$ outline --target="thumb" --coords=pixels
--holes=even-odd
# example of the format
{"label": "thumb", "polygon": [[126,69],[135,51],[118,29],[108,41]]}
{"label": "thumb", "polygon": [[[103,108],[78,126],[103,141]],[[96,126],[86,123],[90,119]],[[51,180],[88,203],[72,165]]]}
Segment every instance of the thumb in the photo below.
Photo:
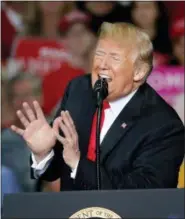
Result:
{"label": "thumb", "polygon": [[54,134],[58,140],[62,143],[63,143],[64,137],[63,139],[61,135],[60,137],[59,131],[60,127],[60,122],[61,124],[62,118],[61,117],[57,117],[54,121],[53,123],[53,127],[52,127]]}
{"label": "thumb", "polygon": [[61,117],[57,117],[54,121],[53,123],[53,127],[52,127],[54,132],[57,134],[59,134],[59,131],[60,123],[62,119]]}

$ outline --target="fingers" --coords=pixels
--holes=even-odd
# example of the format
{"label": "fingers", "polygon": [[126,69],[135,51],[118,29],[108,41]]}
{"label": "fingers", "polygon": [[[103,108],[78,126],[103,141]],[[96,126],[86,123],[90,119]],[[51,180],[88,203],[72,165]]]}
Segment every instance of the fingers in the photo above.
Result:
{"label": "fingers", "polygon": [[55,119],[53,123],[53,131],[58,134],[59,134],[59,131],[60,123],[62,119],[63,118],[59,117]]}
{"label": "fingers", "polygon": [[[54,133],[57,138],[62,144],[64,148],[72,150],[70,149],[72,149],[76,152],[80,151],[79,150],[78,145],[78,136],[75,128],[74,123],[69,113],[69,112],[65,111],[67,112],[62,111],[60,116],[54,120],[53,125],[53,129]],[[62,130],[64,137],[60,136],[59,132],[59,128]]]}
{"label": "fingers", "polygon": [[[66,146],[70,146],[74,148],[75,146],[75,149],[78,142],[78,136],[72,119],[69,114],[69,112],[66,112],[62,111],[61,114],[61,116],[55,119],[53,125],[53,129],[58,140],[62,143],[64,147]],[[59,127],[62,131],[64,136],[64,138],[59,135]]]}
{"label": "fingers", "polygon": [[68,119],[70,123],[71,128],[73,132],[72,136],[74,141],[78,141],[78,135],[73,121],[72,117],[70,115],[69,111],[66,111],[66,116]]}
{"label": "fingers", "polygon": [[63,123],[68,130],[68,133],[69,131],[71,138],[69,139],[68,137],[68,141],[67,143],[69,146],[70,144],[72,148],[76,150],[77,148],[78,150],[78,135],[76,131],[74,123],[68,111],[64,111],[66,112],[61,112],[61,115]]}
{"label": "fingers", "polygon": [[72,136],[69,129],[63,122],[64,121],[60,121],[60,127],[63,132],[63,133],[66,138],[71,139],[72,137]]}
{"label": "fingers", "polygon": [[19,111],[18,109],[17,114],[17,115],[21,122],[25,128],[29,125],[29,122],[20,109]]}
{"label": "fingers", "polygon": [[26,103],[23,103],[23,107],[25,111],[25,113],[26,113],[28,118],[31,122],[35,120],[36,120],[36,118],[33,112],[33,111],[28,104],[29,103],[24,102]]}
{"label": "fingers", "polygon": [[65,125],[66,125],[70,133],[73,140],[74,141],[76,142],[77,140],[77,136],[78,136],[76,131],[74,123],[68,111],[62,111],[61,114],[63,120]]}
{"label": "fingers", "polygon": [[36,115],[38,119],[45,120],[45,117],[41,108],[38,102],[36,101],[33,102],[33,103],[35,111],[36,111]]}
{"label": "fingers", "polygon": [[[67,140],[67,136],[69,137],[68,139],[71,139],[71,137],[68,132],[67,130],[67,126],[66,128],[65,126],[62,122],[62,118],[60,117],[59,117],[55,119],[53,123],[53,129],[54,133],[58,140],[62,143],[64,147],[70,142],[67,142],[71,140]],[[63,132],[63,134],[64,134],[66,138],[65,138],[61,136],[60,136],[59,132],[59,128],[61,128]]]}
{"label": "fingers", "polygon": [[66,117],[68,118],[70,125],[74,128],[75,128],[74,123],[70,115],[69,111],[66,111]]}
{"label": "fingers", "polygon": [[73,126],[68,118],[67,113],[63,111],[62,110],[61,115],[62,119],[64,124],[65,124],[66,127],[67,125],[68,132],[69,132],[71,137],[75,134],[74,131]]}
{"label": "fingers", "polygon": [[54,134],[58,140],[59,141],[61,142],[64,147],[65,147],[66,143],[66,139],[60,135],[58,131],[53,130],[54,132]]}
{"label": "fingers", "polygon": [[22,136],[23,136],[24,132],[24,130],[17,127],[13,125],[12,124],[11,128],[13,131]]}

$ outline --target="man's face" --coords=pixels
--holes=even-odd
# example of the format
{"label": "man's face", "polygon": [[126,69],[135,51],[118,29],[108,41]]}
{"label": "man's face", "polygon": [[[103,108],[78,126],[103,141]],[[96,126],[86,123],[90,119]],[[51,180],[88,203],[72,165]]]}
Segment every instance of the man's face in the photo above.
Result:
{"label": "man's face", "polygon": [[18,110],[22,108],[23,101],[24,102],[28,102],[28,104],[32,107],[34,99],[35,100],[37,100],[42,106],[42,96],[40,92],[40,90],[33,90],[33,86],[32,83],[27,80],[23,80],[23,81],[16,82],[12,88],[13,90],[13,105],[15,110]]}
{"label": "man's face", "polygon": [[132,11],[132,18],[135,24],[142,28],[148,28],[153,25],[156,21],[159,11],[158,13],[157,3],[155,2],[135,2],[135,6],[133,10]]}
{"label": "man's face", "polygon": [[134,60],[131,56],[135,54],[132,47],[132,50],[129,45],[122,45],[118,43],[114,40],[105,38],[107,39],[100,39],[96,48],[93,62],[92,71],[92,85],[94,86],[95,82],[102,76],[104,76],[104,75],[108,77],[108,90],[109,94],[107,98],[110,102],[128,94],[129,93],[134,90]]}

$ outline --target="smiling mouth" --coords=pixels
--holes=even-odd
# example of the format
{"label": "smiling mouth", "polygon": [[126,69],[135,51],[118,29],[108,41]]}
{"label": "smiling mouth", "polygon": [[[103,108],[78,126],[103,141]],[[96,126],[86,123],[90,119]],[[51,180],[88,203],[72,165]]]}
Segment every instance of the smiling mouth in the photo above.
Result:
{"label": "smiling mouth", "polygon": [[98,75],[99,79],[106,79],[107,82],[111,82],[112,80],[113,79],[109,76],[104,74],[100,74]]}

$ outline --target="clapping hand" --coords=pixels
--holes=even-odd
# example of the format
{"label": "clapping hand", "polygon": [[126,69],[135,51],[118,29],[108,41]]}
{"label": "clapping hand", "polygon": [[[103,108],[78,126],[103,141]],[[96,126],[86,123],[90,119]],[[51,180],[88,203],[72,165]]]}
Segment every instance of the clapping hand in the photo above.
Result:
{"label": "clapping hand", "polygon": [[56,140],[55,130],[54,129],[55,127],[51,128],[47,121],[39,104],[37,101],[34,101],[33,104],[35,112],[33,110],[26,102],[24,103],[23,104],[24,114],[22,110],[17,110],[17,115],[23,125],[25,129],[23,129],[19,128],[14,125],[11,126],[11,129],[23,137],[26,142],[27,142],[28,146],[34,154],[37,159],[36,159],[38,162],[44,158],[52,149],[52,148],[55,144]]}
{"label": "clapping hand", "polygon": [[68,111],[62,111],[61,114],[61,116],[56,119],[55,122],[56,127],[59,127],[62,131],[65,137],[60,136],[58,131],[56,134],[57,138],[62,144],[63,146],[63,157],[66,164],[72,169],[76,168],[77,165],[80,159],[80,154],[78,140],[78,135],[73,121]]}
{"label": "clapping hand", "polygon": [[[22,110],[17,110],[17,115],[23,125],[25,129],[22,129],[14,125],[11,126],[11,129],[23,137],[27,144],[30,149],[35,156],[38,163],[51,151],[55,144],[57,139],[62,143],[63,147],[63,156],[64,160],[69,167],[73,169],[75,168],[79,161],[80,157],[79,147],[78,142],[78,135],[73,121],[68,111],[62,111],[60,116],[55,119],[53,123],[53,128],[48,123],[38,102],[34,100],[33,104],[34,110],[25,102],[23,104],[24,114]],[[60,128],[65,136],[63,138],[59,133]]]}

